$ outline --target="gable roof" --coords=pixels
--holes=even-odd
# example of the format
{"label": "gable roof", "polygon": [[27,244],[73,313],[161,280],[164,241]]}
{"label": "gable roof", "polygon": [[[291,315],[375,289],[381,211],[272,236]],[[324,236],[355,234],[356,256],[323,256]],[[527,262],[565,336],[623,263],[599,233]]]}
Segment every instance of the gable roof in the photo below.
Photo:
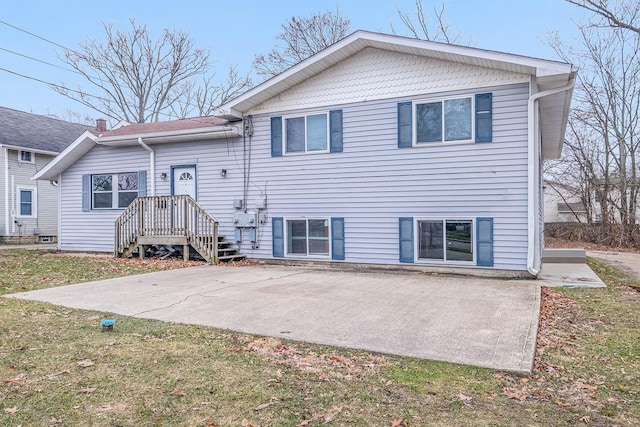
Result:
{"label": "gable roof", "polygon": [[123,125],[115,129],[98,134],[86,131],[81,135],[61,153],[34,175],[33,179],[54,179],[81,158],[90,150],[97,145],[120,146],[127,146],[140,145],[141,140],[146,146],[161,143],[176,143],[201,140],[207,140],[224,139],[241,135],[241,129],[231,124],[228,120],[211,116],[206,116],[162,122]]}
{"label": "gable roof", "polygon": [[[411,38],[359,30],[334,44],[228,102],[219,107],[219,116],[226,118],[240,118],[261,104],[328,69],[367,48],[372,48],[470,65],[526,75],[530,76],[533,86],[532,93],[541,92],[563,87],[575,81],[577,70],[571,64],[519,55],[463,46],[427,41]],[[545,158],[554,158],[560,156],[573,90],[569,89],[539,99],[539,110],[541,127],[542,153]]]}
{"label": "gable roof", "polygon": [[28,113],[0,106],[0,145],[11,149],[21,149],[54,155],[60,153],[80,135],[85,131],[92,129],[91,126],[67,122],[56,118]]}
{"label": "gable roof", "polygon": [[557,86],[555,82],[562,81],[566,84],[570,74],[577,71],[571,64],[476,48],[429,41],[393,35],[358,30],[345,38],[228,102],[219,107],[221,117],[238,117],[263,102],[346,59],[365,48],[370,47],[413,55],[449,61],[529,75],[536,77],[544,90]]}

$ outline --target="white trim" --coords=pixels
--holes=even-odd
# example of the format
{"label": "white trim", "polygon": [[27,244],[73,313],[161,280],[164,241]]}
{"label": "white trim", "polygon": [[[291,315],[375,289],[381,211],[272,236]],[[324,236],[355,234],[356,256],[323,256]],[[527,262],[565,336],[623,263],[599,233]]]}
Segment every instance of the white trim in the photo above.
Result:
{"label": "white trim", "polygon": [[[303,216],[299,217],[283,217],[283,227],[284,249],[284,258],[324,259],[332,259],[332,231],[331,216],[311,216],[307,217]],[[308,224],[309,220],[322,220],[327,221],[328,239],[328,254],[309,254],[309,231]],[[306,234],[305,238],[306,242],[306,254],[288,254],[288,230],[287,221],[306,220]]]}
{"label": "white trim", "polygon": [[[16,218],[37,218],[37,187],[25,186],[21,185],[17,185],[15,193],[16,201]],[[22,191],[30,191],[32,195],[31,206],[32,215],[22,215],[21,210],[21,202],[20,197]]]}
{"label": "white trim", "polygon": [[[100,173],[90,174],[90,183],[91,187],[90,191],[91,199],[91,210],[101,211],[108,210],[123,210],[127,207],[119,207],[119,193],[132,193],[135,191],[136,197],[139,191],[140,183],[137,183],[138,188],[135,190],[118,190],[118,179],[119,175],[123,175],[130,174],[135,175],[137,180],[138,172],[119,172],[117,173]],[[100,207],[96,208],[94,205],[95,200],[94,195],[95,193],[93,183],[93,179],[97,176],[111,176],[111,207]],[[108,193],[108,191],[102,191],[97,193],[100,194]]]}
{"label": "white trim", "polygon": [[[298,114],[282,115],[282,152],[284,156],[306,155],[315,154],[325,154],[330,152],[330,112],[325,110],[326,111],[320,111]],[[318,116],[323,114],[326,118],[326,150],[314,150],[310,151],[308,150],[307,129],[307,118],[310,116]],[[288,119],[295,119],[298,118],[304,118],[304,151],[300,152],[287,152],[287,140],[286,142],[287,128],[286,123]]]}
{"label": "white trim", "polygon": [[[414,263],[419,264],[423,264],[447,266],[476,266],[477,262],[476,245],[476,216],[470,216],[461,217],[453,216],[427,216],[425,217],[414,217]],[[471,241],[472,261],[466,261],[446,260],[446,221],[471,221]],[[419,257],[419,237],[420,239],[418,221],[441,221],[443,224],[443,260],[428,259]]]}
{"label": "white trim", "polygon": [[[18,152],[18,163],[33,164],[35,164],[35,154],[33,151],[20,149]],[[23,160],[23,153],[29,153],[29,160]]]}
{"label": "white trim", "polygon": [[52,156],[56,156],[59,152],[35,149],[36,148],[25,147],[6,144],[0,144],[0,147],[3,147],[11,150],[20,151],[29,151],[34,153],[48,155]]}
{"label": "white trim", "polygon": [[57,156],[49,162],[38,172],[32,177],[33,180],[44,179],[54,179],[82,157],[87,152],[97,144],[97,137],[88,131],[86,131]]}
{"label": "white trim", "polygon": [[219,107],[219,116],[227,118],[240,117],[256,106],[342,61],[368,47],[406,53],[418,56],[445,60],[540,77],[568,75],[576,70],[571,64],[507,53],[421,40],[405,37],[359,30],[314,55]]}
{"label": "white trim", "polygon": [[539,138],[540,133],[539,118],[536,107],[539,99],[551,95],[567,91],[572,91],[575,84],[575,75],[567,84],[560,87],[533,94],[534,81],[530,86],[530,96],[528,100],[528,193],[527,197],[528,209],[527,223],[528,221],[527,246],[527,269],[530,274],[537,276],[541,267],[541,260],[538,251],[540,242],[538,241],[537,234],[540,227],[539,223],[536,219],[538,215],[537,204],[541,202],[538,199],[539,189],[538,187],[539,183],[537,179],[540,173],[541,140]]}
{"label": "white trim", "polygon": [[[464,95],[450,97],[422,98],[412,101],[412,144],[414,147],[418,147],[430,145],[435,145],[466,144],[475,143],[475,93],[468,95]],[[444,102],[456,99],[470,99],[471,101],[470,121],[471,127],[471,139],[457,140],[445,141],[445,111]],[[419,105],[434,103],[440,102],[442,107],[441,141],[419,142],[417,140],[417,130],[418,126],[417,107]]]}
{"label": "white trim", "polygon": [[61,234],[62,226],[62,200],[61,196],[62,192],[62,175],[59,175],[57,180],[58,184],[57,189],[57,246],[56,244],[58,250],[61,250],[62,232]]}
{"label": "white trim", "polygon": [[9,172],[9,168],[8,149],[5,145],[3,148],[4,154],[4,180],[5,216],[5,228],[4,232],[7,237],[10,233],[9,229],[10,219],[10,199]]}

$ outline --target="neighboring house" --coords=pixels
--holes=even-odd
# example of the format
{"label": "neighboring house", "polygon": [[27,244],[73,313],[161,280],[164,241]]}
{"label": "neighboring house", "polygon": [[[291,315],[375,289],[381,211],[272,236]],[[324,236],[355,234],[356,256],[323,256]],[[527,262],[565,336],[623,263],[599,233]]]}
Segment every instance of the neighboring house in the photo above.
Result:
{"label": "neighboring house", "polygon": [[46,242],[54,241],[58,233],[58,189],[56,180],[35,181],[30,178],[41,169],[75,139],[89,127],[45,116],[32,114],[7,108],[0,107],[0,241],[17,243]]}
{"label": "neighboring house", "polygon": [[581,222],[586,223],[588,218],[588,212],[583,203],[577,195],[577,190],[567,185],[545,180],[544,185],[544,223],[567,222]]}
{"label": "neighboring house", "polygon": [[[35,177],[59,180],[62,214],[60,249],[127,252],[126,245],[149,243],[172,230],[168,225],[195,217],[197,209],[184,204],[176,194],[190,194],[207,213],[216,218],[221,236],[238,243],[241,253],[255,259],[383,264],[446,271],[456,268],[471,274],[506,275],[536,275],[541,265],[543,214],[541,165],[544,158],[559,158],[577,70],[571,64],[375,33],[359,31],[222,106],[218,120],[210,117],[123,127],[96,137],[87,131]],[[190,226],[205,221],[199,216]]]}

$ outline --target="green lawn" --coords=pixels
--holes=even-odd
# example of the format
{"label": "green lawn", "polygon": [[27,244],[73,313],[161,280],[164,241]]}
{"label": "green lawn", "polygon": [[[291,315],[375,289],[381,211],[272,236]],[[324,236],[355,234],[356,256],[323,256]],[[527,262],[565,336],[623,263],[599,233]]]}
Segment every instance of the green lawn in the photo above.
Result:
{"label": "green lawn", "polygon": [[[628,286],[638,284],[608,266],[592,263],[593,267],[610,286],[606,289],[552,291],[545,288],[536,367],[532,376],[524,378],[480,368],[362,352],[254,336],[205,327],[167,323],[71,309],[41,303],[0,298],[0,425],[15,426],[319,426],[323,425],[384,426],[458,425],[463,426],[640,425],[640,327],[640,292]],[[74,257],[27,251],[0,251],[0,293],[9,293],[183,266],[182,262],[141,261]],[[100,320],[107,317],[116,319],[115,332],[101,332]]]}

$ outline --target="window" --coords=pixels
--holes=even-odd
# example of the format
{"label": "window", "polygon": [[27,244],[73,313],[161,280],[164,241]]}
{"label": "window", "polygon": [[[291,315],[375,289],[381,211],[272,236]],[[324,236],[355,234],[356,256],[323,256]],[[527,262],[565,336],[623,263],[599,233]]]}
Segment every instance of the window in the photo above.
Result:
{"label": "window", "polygon": [[492,93],[483,93],[470,96],[399,103],[397,112],[398,116],[398,147],[408,147],[432,143],[471,142],[492,142]]}
{"label": "window", "polygon": [[474,262],[473,243],[473,220],[445,219],[433,219],[421,220],[417,220],[418,246],[418,260],[424,260],[450,262]]}
{"label": "window", "polygon": [[138,173],[132,173],[111,174],[95,175],[91,175],[92,201],[92,209],[105,209],[126,208],[138,195]]}
{"label": "window", "polygon": [[28,163],[34,163],[35,161],[35,156],[33,152],[27,151],[20,151],[19,154],[19,162]]}
{"label": "window", "polygon": [[305,256],[310,255],[329,256],[330,252],[330,244],[329,219],[293,219],[291,220],[286,220],[286,226],[287,240],[286,251],[287,255],[300,255]]}
{"label": "window", "polygon": [[472,97],[451,99],[434,102],[415,104],[416,136],[416,143],[467,141],[473,140],[472,114]]}
{"label": "window", "polygon": [[17,187],[17,199],[18,217],[37,217],[36,201],[37,202],[36,192],[36,188],[31,188]]}
{"label": "window", "polygon": [[328,112],[284,117],[280,116],[271,117],[270,121],[271,127],[271,157],[279,157],[288,154],[343,152],[343,131],[342,110],[332,110]]}
{"label": "window", "polygon": [[284,133],[285,137],[285,153],[325,152],[328,151],[328,121],[326,113],[286,118],[285,117],[284,122],[285,129]]}

